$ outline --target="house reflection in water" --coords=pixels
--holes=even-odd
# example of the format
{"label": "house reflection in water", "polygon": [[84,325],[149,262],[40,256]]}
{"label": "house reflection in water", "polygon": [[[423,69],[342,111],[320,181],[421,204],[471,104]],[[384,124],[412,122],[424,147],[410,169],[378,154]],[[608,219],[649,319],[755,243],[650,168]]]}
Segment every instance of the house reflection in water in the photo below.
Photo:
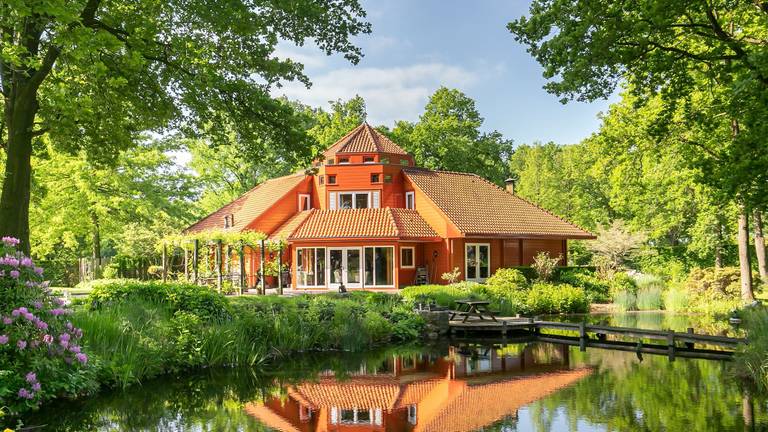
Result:
{"label": "house reflection in water", "polygon": [[421,354],[392,358],[374,371],[363,369],[340,381],[330,373],[322,375],[316,380],[288,388],[286,397],[269,399],[265,402],[247,404],[246,411],[269,427],[285,432],[362,431],[425,431],[443,432],[475,430],[504,419],[515,418],[519,408],[573,383],[592,372],[587,368],[570,369],[568,346],[533,343],[526,345],[510,345],[504,348],[470,346],[449,348],[448,355]]}

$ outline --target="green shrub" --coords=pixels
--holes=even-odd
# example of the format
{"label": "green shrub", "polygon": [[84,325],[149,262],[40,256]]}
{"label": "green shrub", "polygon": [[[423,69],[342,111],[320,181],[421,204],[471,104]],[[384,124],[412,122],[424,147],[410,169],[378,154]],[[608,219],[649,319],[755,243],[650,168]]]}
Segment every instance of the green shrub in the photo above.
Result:
{"label": "green shrub", "polygon": [[741,314],[743,321],[743,325],[746,330],[749,343],[741,346],[737,352],[735,358],[735,369],[737,376],[747,379],[755,384],[759,391],[764,392],[768,391],[768,311],[763,307],[745,310]]}
{"label": "green shrub", "polygon": [[613,299],[614,304],[619,311],[629,311],[637,309],[637,298],[635,294],[629,291],[619,291],[614,294]]}
{"label": "green shrub", "polygon": [[664,279],[656,275],[650,274],[638,274],[633,277],[638,290],[649,289],[653,288],[661,291],[665,291],[666,285]]}
{"label": "green shrub", "polygon": [[528,288],[528,282],[525,276],[520,270],[511,268],[503,268],[497,270],[486,282],[487,285],[498,290],[524,290]]}
{"label": "green shrub", "polygon": [[626,273],[622,272],[618,272],[613,275],[609,282],[610,288],[612,295],[622,292],[627,292],[632,294],[633,296],[636,295],[637,290],[637,286],[634,279]]}
{"label": "green shrub", "polygon": [[555,257],[550,257],[549,252],[540,252],[534,257],[534,261],[530,266],[535,270],[538,281],[549,281],[553,277],[558,264],[562,260],[562,255]]}
{"label": "green shrub", "polygon": [[639,289],[636,296],[636,302],[638,310],[659,310],[663,308],[662,295],[662,290],[659,288],[653,286]]}
{"label": "green shrub", "polygon": [[93,289],[88,298],[92,309],[98,309],[108,305],[136,299],[166,305],[170,308],[171,312],[182,311],[191,312],[206,320],[224,320],[230,317],[226,297],[214,291],[207,287],[186,283],[171,282],[165,283],[154,281],[142,281],[127,279],[103,279],[88,283],[85,287]]}
{"label": "green shrub", "polygon": [[666,310],[673,312],[682,312],[688,310],[688,296],[685,290],[681,288],[677,287],[670,287],[664,294],[663,302]]}
{"label": "green shrub", "polygon": [[589,307],[586,295],[583,289],[564,284],[535,283],[528,292],[525,305],[528,313],[535,314],[558,313],[570,313],[587,312]]}
{"label": "green shrub", "polygon": [[433,302],[440,306],[451,308],[455,308],[455,301],[468,298],[471,294],[467,288],[467,285],[453,284],[449,285],[429,285],[413,286],[407,287],[400,291],[403,298],[412,304],[421,303],[429,303]]}
{"label": "green shrub", "polygon": [[560,272],[558,276],[559,282],[582,288],[585,290],[588,299],[590,303],[603,303],[610,302],[610,287],[609,283],[599,278],[592,272],[581,269],[578,270],[571,269]]}

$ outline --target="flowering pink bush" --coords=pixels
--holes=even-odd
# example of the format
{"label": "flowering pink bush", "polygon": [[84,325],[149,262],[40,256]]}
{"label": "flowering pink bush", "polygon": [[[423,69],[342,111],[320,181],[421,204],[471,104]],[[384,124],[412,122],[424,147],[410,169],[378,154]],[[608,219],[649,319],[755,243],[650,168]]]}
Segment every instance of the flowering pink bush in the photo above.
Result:
{"label": "flowering pink bush", "polygon": [[82,331],[74,326],[68,319],[69,312],[63,300],[52,295],[47,283],[43,279],[43,269],[35,265],[32,259],[17,251],[18,239],[4,236],[0,241],[0,408],[0,418],[5,414],[14,415],[36,407],[45,399],[61,396],[76,395],[95,388],[94,370],[89,365],[89,358],[80,345]]}

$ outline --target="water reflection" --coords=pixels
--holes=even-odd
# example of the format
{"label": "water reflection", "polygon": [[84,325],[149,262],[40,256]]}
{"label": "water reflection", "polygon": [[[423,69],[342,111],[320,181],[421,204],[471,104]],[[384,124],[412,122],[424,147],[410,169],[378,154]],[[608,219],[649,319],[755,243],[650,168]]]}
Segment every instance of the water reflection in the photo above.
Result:
{"label": "water reflection", "polygon": [[641,362],[634,353],[589,348],[583,353],[576,347],[540,342],[526,342],[497,345],[474,343],[428,347],[405,347],[362,354],[347,353],[298,355],[261,369],[212,370],[177,378],[164,378],[124,392],[107,392],[91,399],[55,404],[26,419],[27,426],[41,426],[42,431],[348,431],[552,431],[752,431],[768,429],[765,397],[744,391],[730,373],[728,362],[685,359],[669,362],[665,356],[646,356]]}
{"label": "water reflection", "polygon": [[300,432],[342,430],[369,431],[472,431],[505,419],[515,418],[520,408],[575,383],[590,374],[590,367],[571,368],[568,347],[560,345],[530,344],[500,348],[472,345],[449,348],[446,356],[433,353],[422,353],[391,358],[371,371],[364,367],[345,379],[340,379],[332,372],[324,373],[317,380],[287,387],[287,397],[273,397],[261,402],[248,403],[245,411],[273,429],[289,432]]}

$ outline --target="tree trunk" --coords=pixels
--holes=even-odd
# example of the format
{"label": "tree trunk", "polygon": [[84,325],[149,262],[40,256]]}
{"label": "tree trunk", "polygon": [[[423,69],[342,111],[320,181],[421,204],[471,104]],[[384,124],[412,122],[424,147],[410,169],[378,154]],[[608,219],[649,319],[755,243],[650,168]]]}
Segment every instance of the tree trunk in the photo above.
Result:
{"label": "tree trunk", "polygon": [[715,256],[715,260],[714,265],[716,269],[721,269],[723,266],[723,225],[720,219],[720,214],[717,218],[716,235]]}
{"label": "tree trunk", "polygon": [[92,224],[92,249],[93,279],[97,279],[101,277],[101,266],[102,262],[101,259],[100,236],[100,228],[98,215],[94,211],[90,211],[90,213]]}
{"label": "tree trunk", "polygon": [[762,215],[762,211],[755,210],[753,214],[755,248],[759,274],[763,284],[768,284],[768,268],[766,262],[766,252],[765,239],[763,230]]}
{"label": "tree trunk", "polygon": [[740,208],[738,223],[738,248],[740,268],[741,284],[741,292],[742,300],[749,302],[754,301],[754,295],[752,289],[752,282],[751,265],[749,251],[749,235],[748,214],[744,204]]}
{"label": "tree trunk", "polygon": [[4,115],[8,131],[7,154],[4,179],[0,199],[0,235],[17,237],[21,242],[19,248],[28,255],[30,251],[29,234],[29,213],[32,145],[34,119],[39,108],[34,89],[19,85],[14,87],[13,94],[5,99],[6,104]]}

